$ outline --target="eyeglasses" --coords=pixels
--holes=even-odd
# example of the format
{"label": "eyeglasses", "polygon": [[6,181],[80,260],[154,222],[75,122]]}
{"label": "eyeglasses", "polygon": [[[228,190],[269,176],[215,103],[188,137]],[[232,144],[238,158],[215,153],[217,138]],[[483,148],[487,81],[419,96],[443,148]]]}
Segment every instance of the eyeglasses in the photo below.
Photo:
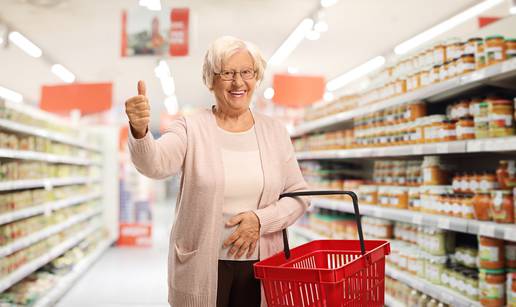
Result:
{"label": "eyeglasses", "polygon": [[215,73],[215,75],[219,75],[223,81],[232,81],[234,80],[237,73],[239,73],[242,79],[245,80],[249,80],[254,78],[256,74],[256,71],[250,68],[239,71],[225,70],[219,73]]}

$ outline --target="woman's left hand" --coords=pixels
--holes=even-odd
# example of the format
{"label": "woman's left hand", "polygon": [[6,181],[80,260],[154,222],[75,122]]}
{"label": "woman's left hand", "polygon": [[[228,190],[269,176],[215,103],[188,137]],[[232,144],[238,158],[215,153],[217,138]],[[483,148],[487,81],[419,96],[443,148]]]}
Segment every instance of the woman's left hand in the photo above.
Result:
{"label": "woman's left hand", "polygon": [[236,230],[224,243],[224,247],[232,246],[228,253],[228,256],[233,256],[236,252],[236,259],[240,258],[247,250],[247,257],[249,257],[253,254],[256,247],[256,244],[259,238],[260,225],[259,220],[255,213],[251,211],[246,212],[233,216],[226,224],[226,226],[231,227],[239,224]]}

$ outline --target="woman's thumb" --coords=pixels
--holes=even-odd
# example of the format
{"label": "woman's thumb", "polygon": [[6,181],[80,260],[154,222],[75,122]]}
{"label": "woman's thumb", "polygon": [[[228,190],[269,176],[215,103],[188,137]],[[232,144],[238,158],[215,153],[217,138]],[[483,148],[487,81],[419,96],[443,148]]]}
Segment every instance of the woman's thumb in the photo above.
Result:
{"label": "woman's thumb", "polygon": [[144,81],[142,80],[141,79],[138,83],[138,95],[141,95],[146,96],[146,86]]}

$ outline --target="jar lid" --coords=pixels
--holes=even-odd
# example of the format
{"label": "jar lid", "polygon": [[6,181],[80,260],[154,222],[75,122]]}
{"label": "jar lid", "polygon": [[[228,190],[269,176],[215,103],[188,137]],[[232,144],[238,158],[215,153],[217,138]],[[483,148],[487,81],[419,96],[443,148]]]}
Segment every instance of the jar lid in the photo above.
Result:
{"label": "jar lid", "polygon": [[474,38],[470,38],[468,41],[468,42],[473,41],[480,41],[484,40],[480,37],[472,37]]}
{"label": "jar lid", "polygon": [[479,269],[479,272],[482,274],[505,274],[505,270],[503,269]]}
{"label": "jar lid", "polygon": [[501,105],[505,105],[507,104],[512,105],[512,101],[510,100],[498,99],[500,100],[491,100],[490,103],[492,104]]}
{"label": "jar lid", "polygon": [[486,40],[499,39],[504,39],[504,36],[500,35],[494,35],[486,37]]}
{"label": "jar lid", "polygon": [[507,41],[505,42],[516,42],[516,38],[509,38],[505,40]]}

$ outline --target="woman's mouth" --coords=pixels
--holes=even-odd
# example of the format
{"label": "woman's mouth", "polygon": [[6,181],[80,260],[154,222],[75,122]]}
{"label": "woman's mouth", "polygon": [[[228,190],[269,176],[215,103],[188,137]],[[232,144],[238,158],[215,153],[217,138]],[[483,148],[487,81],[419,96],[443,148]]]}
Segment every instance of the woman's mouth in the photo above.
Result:
{"label": "woman's mouth", "polygon": [[233,91],[229,91],[230,95],[233,97],[238,98],[243,97],[246,93],[248,91],[242,90],[231,90]]}

